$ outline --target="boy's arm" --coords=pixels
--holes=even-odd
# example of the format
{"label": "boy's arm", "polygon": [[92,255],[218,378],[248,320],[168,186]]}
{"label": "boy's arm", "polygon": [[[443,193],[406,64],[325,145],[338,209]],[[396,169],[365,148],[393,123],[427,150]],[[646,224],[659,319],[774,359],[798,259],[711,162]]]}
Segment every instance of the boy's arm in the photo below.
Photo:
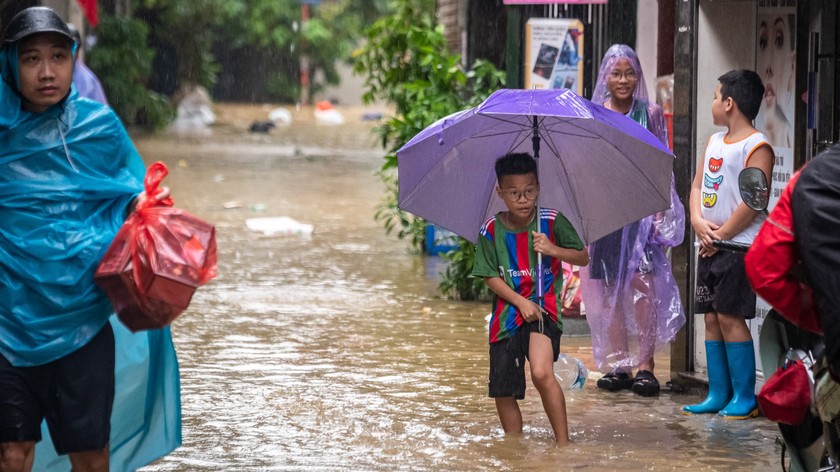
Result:
{"label": "boy's arm", "polygon": [[700,255],[710,255],[716,252],[716,248],[712,246],[712,242],[715,238],[714,231],[718,229],[718,226],[706,220],[702,217],[701,194],[701,186],[703,175],[704,160],[700,160],[692,184],[689,200],[689,209],[690,221],[693,228],[700,243]]}
{"label": "boy's arm", "polygon": [[539,320],[543,310],[537,304],[514,291],[502,278],[498,277],[485,277],[484,279],[489,289],[508,302],[516,308],[526,321],[530,322]]}
{"label": "boy's arm", "polygon": [[581,250],[560,247],[552,243],[546,235],[540,232],[532,232],[534,251],[574,265],[585,266],[589,263],[589,256],[588,251],[584,246]]}
{"label": "boy's arm", "polygon": [[[717,239],[730,239],[738,234],[749,226],[759,213],[749,208],[746,204],[742,202],[726,222],[718,229],[715,232]],[[764,145],[754,151],[752,155],[749,159],[747,167],[758,167],[763,171],[769,183],[775,159],[772,149],[769,145]]]}

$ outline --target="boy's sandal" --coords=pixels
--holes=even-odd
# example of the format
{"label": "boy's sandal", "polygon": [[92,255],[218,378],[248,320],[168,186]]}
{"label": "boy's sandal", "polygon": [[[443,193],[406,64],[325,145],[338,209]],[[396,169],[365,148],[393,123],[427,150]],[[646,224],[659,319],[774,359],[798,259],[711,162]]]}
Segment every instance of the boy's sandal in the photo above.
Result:
{"label": "boy's sandal", "polygon": [[658,381],[655,377],[652,372],[645,370],[639,370],[636,375],[632,385],[632,391],[641,396],[657,396],[660,392],[660,385]]}
{"label": "boy's sandal", "polygon": [[629,374],[625,372],[619,372],[613,371],[605,375],[596,382],[596,386],[600,389],[611,391],[618,391],[624,389],[629,389],[633,384],[633,379],[631,379]]}

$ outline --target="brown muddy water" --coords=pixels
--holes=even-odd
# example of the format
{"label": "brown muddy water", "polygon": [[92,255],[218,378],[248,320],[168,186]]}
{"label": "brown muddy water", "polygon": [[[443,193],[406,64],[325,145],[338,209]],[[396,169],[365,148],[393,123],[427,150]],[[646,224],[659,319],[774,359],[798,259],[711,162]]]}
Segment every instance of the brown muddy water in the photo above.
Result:
{"label": "brown muddy water", "polygon": [[[148,164],[159,159],[170,165],[169,185],[176,205],[216,224],[219,255],[219,277],[197,292],[188,311],[175,321],[172,330],[182,369],[183,446],[143,471],[330,471],[669,470],[779,470],[775,425],[763,418],[741,422],[681,415],[680,406],[702,400],[697,394],[662,393],[658,398],[641,398],[627,391],[613,394],[596,390],[593,371],[584,389],[566,392],[572,445],[557,449],[537,392],[530,387],[521,405],[526,426],[522,438],[504,438],[491,399],[486,397],[488,304],[441,300],[435,291],[440,261],[411,254],[406,243],[386,234],[372,216],[385,187],[374,174],[383,154],[359,109],[345,111],[348,122],[337,127],[315,124],[310,110],[295,111],[295,123],[261,135],[247,132],[251,119],[264,119],[268,107],[221,106],[220,123],[209,133],[137,137],[135,143]],[[245,219],[284,215],[315,226],[311,236],[265,236],[247,229]],[[562,350],[593,367],[588,336],[562,338]],[[668,378],[667,357],[658,360],[657,375],[663,384]]]}

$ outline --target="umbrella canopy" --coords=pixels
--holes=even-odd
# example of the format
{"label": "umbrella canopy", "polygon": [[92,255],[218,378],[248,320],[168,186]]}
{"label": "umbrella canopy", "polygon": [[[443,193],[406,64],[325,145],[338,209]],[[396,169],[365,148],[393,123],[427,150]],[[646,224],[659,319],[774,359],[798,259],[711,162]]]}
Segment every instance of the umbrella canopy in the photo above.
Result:
{"label": "umbrella canopy", "polygon": [[497,212],[506,209],[496,192],[495,160],[510,152],[539,153],[538,166],[540,186],[539,205],[559,210],[566,216],[586,244],[641,218],[670,207],[670,183],[674,157],[663,143],[632,119],[593,103],[566,89],[536,90],[503,89],[496,92],[476,108],[455,113],[439,120],[419,133],[398,151],[399,207],[474,242],[482,223]]}

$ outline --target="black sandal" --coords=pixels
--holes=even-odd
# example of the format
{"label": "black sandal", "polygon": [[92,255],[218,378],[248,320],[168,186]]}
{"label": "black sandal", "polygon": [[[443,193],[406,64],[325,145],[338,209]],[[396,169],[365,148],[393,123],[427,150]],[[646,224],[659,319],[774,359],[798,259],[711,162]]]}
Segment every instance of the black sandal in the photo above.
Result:
{"label": "black sandal", "polygon": [[633,379],[631,379],[629,374],[625,372],[619,372],[613,371],[605,375],[596,382],[596,386],[600,389],[611,391],[618,391],[624,389],[629,389],[633,384]]}
{"label": "black sandal", "polygon": [[658,381],[655,377],[652,372],[645,370],[639,370],[636,375],[632,385],[632,391],[641,396],[649,397],[658,395],[660,392],[660,385]]}

